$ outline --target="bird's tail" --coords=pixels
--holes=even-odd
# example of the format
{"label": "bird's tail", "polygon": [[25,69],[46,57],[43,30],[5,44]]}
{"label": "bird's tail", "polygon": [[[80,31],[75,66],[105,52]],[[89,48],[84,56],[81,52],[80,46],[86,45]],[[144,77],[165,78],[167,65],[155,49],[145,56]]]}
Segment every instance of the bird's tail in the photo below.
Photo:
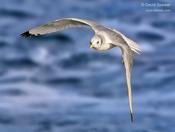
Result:
{"label": "bird's tail", "polygon": [[131,49],[134,53],[140,54],[141,50],[140,46],[138,44],[127,37],[120,32],[114,29],[112,29],[112,30],[121,35]]}
{"label": "bird's tail", "polygon": [[134,53],[140,54],[141,50],[140,46],[135,42],[125,36],[123,36],[128,45]]}

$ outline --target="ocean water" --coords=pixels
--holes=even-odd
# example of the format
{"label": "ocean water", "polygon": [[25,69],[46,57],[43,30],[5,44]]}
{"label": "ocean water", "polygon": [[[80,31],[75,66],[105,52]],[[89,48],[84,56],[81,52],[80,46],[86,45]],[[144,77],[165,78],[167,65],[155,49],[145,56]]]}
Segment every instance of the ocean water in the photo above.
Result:
{"label": "ocean water", "polygon": [[[2,0],[0,6],[0,132],[119,132],[174,132],[175,130],[175,65],[175,36],[175,2],[172,0],[155,1],[147,0],[48,0]],[[135,56],[132,79],[133,83],[133,102],[135,118],[134,124],[130,122],[126,84],[123,67],[121,61],[121,54],[119,49],[115,49],[105,52],[98,52],[89,48],[89,42],[93,34],[90,30],[85,28],[71,29],[39,37],[23,39],[19,34],[33,27],[47,22],[53,20],[62,18],[64,17],[74,17],[90,19],[97,21],[103,25],[117,29],[137,42],[141,46],[143,53]],[[157,3],[169,4],[169,6],[158,7]]]}

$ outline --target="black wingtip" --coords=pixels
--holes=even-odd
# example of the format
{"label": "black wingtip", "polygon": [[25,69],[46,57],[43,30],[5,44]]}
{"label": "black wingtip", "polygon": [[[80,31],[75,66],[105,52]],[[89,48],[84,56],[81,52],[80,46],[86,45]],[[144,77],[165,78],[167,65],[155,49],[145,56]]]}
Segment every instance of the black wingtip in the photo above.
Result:
{"label": "black wingtip", "polygon": [[133,113],[130,113],[131,118],[130,116],[131,119],[131,122],[134,123],[134,117]]}
{"label": "black wingtip", "polygon": [[30,34],[29,31],[27,31],[21,34],[21,36],[25,37],[30,37],[35,35]]}

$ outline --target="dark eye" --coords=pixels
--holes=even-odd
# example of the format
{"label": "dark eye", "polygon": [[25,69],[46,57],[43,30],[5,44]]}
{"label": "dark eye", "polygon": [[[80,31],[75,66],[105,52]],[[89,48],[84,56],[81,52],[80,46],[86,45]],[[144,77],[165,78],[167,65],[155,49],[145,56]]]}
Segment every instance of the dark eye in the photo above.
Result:
{"label": "dark eye", "polygon": [[97,44],[99,44],[99,41],[97,41]]}

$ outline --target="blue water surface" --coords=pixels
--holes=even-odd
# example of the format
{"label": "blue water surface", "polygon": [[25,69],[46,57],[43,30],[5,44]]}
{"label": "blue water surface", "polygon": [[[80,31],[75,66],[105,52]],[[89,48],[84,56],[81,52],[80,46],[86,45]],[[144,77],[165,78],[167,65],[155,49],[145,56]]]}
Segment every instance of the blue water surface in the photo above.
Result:
{"label": "blue water surface", "polygon": [[[0,132],[175,132],[175,45],[175,9],[175,1],[171,0],[68,0],[1,0],[0,9]],[[128,98],[123,66],[121,62],[121,55],[120,50],[115,49],[105,52],[98,52],[89,48],[89,42],[94,33],[87,28],[72,29],[43,36],[25,39],[19,36],[19,34],[33,27],[47,22],[53,20],[62,18],[64,17],[76,17],[94,20],[106,26],[115,28],[134,40],[141,46],[143,53],[135,56],[132,79],[133,83],[133,103],[135,118],[135,122],[131,124],[128,107]],[[162,3],[161,2],[170,4],[166,7],[152,7],[148,4]]]}

